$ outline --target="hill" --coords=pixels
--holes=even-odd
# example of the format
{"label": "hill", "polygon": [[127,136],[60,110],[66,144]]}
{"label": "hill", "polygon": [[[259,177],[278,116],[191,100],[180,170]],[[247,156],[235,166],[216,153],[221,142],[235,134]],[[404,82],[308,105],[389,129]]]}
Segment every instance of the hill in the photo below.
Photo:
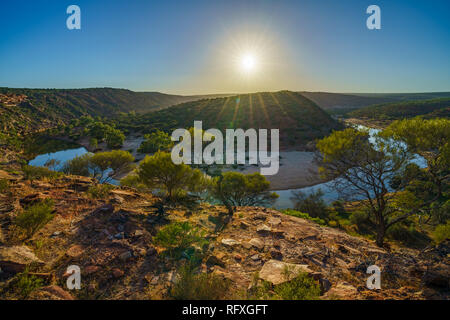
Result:
{"label": "hill", "polygon": [[410,101],[374,105],[350,112],[348,115],[351,117],[360,118],[365,118],[377,120],[392,120],[415,117],[416,116],[424,116],[425,118],[440,117],[450,117],[450,98],[441,98],[437,99]]}
{"label": "hill", "polygon": [[246,129],[253,128],[280,129],[280,143],[285,146],[304,145],[310,141],[328,134],[333,130],[340,129],[342,125],[333,119],[323,110],[310,100],[299,93],[286,91],[278,92],[264,92],[231,96],[224,98],[206,99],[184,103],[155,112],[137,116],[129,115],[119,117],[117,126],[128,131],[150,132],[156,129],[170,131],[177,128],[188,128],[193,126],[195,120],[203,120],[203,129],[216,128],[223,130],[227,128],[241,128]]}
{"label": "hill", "polygon": [[41,131],[56,125],[66,123],[70,120],[85,115],[90,115],[94,117],[112,117],[122,112],[129,112],[134,111],[138,113],[148,112],[184,102],[201,99],[206,96],[185,96],[165,94],[157,92],[135,92],[124,89],[102,88],[78,89],[24,89],[0,88],[0,132],[16,132],[20,134],[37,131]]}
{"label": "hill", "polygon": [[322,108],[326,110],[339,110],[344,109],[348,110],[355,109],[371,105],[397,102],[404,101],[420,100],[441,98],[446,97],[450,97],[450,92],[413,93],[350,93],[346,94],[340,93],[318,92],[299,92],[304,96],[313,101]]}

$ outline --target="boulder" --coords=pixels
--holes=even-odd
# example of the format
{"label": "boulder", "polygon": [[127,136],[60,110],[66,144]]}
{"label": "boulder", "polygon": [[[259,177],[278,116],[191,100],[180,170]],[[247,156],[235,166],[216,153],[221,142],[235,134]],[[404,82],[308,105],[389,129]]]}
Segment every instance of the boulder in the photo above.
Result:
{"label": "boulder", "polygon": [[265,245],[263,241],[257,238],[254,238],[250,240],[249,243],[252,247],[254,247],[259,250],[263,250]]}
{"label": "boulder", "polygon": [[266,262],[262,268],[259,273],[259,277],[264,280],[276,285],[289,281],[296,277],[300,272],[305,272],[312,275],[313,271],[306,265],[302,265],[298,264],[288,263],[272,259]]}
{"label": "boulder", "polygon": [[266,234],[270,232],[271,232],[272,229],[268,226],[264,224],[260,224],[259,226],[258,224],[256,231],[261,234]]}
{"label": "boulder", "polygon": [[270,225],[275,226],[277,226],[281,224],[281,219],[279,218],[274,217],[270,217],[267,221]]}
{"label": "boulder", "polygon": [[345,282],[341,282],[336,285],[337,286],[331,287],[331,288],[324,296],[325,298],[330,299],[346,299],[351,300],[355,299],[358,293],[357,288],[356,288],[350,284]]}
{"label": "boulder", "polygon": [[30,265],[31,263],[39,265],[44,265],[44,262],[37,258],[32,250],[26,246],[13,246],[9,247],[0,247],[0,268],[6,271],[16,273],[25,271],[26,266]]}
{"label": "boulder", "polygon": [[92,274],[95,273],[100,270],[100,267],[93,265],[88,265],[90,266],[86,266],[82,271],[83,274],[86,275]]}

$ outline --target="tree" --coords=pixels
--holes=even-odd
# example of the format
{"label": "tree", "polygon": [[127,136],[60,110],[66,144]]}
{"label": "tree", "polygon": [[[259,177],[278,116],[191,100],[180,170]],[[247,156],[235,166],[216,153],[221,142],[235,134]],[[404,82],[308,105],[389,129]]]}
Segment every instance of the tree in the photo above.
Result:
{"label": "tree", "polygon": [[295,192],[291,193],[294,195],[290,198],[294,203],[294,209],[303,212],[308,213],[308,215],[314,218],[319,218],[328,220],[328,213],[327,206],[322,198],[324,194],[322,190],[318,190],[308,195],[300,191]]}
{"label": "tree", "polygon": [[401,172],[409,162],[411,155],[401,142],[397,140],[391,140],[380,134],[376,134],[369,142],[369,134],[365,131],[359,131],[353,128],[348,128],[341,131],[336,131],[316,143],[319,151],[316,155],[316,160],[319,165],[319,172],[322,178],[332,180],[334,188],[341,194],[360,199],[367,199],[361,203],[366,206],[370,215],[374,217],[377,231],[376,242],[379,247],[383,245],[385,233],[389,227],[401,220],[398,216],[400,210],[395,206],[389,204],[394,194],[389,192],[389,181]]}
{"label": "tree", "polygon": [[105,137],[106,142],[108,147],[109,148],[113,149],[114,148],[119,148],[122,146],[125,139],[125,135],[118,129],[114,129],[116,128],[109,127],[106,132]]}
{"label": "tree", "polygon": [[259,173],[255,173],[246,175],[236,172],[225,172],[221,176],[214,178],[210,188],[212,195],[223,203],[227,208],[231,215],[234,211],[233,206],[260,206],[272,204],[279,196],[275,193],[269,192],[270,182],[263,176]]}
{"label": "tree", "polygon": [[105,183],[117,178],[122,175],[132,170],[133,168],[134,157],[127,151],[119,150],[115,150],[107,152],[100,152],[95,154],[89,153],[76,157],[65,164],[63,168],[63,173],[75,175],[90,176],[96,179],[101,183]]}
{"label": "tree", "polygon": [[134,157],[127,151],[119,150],[115,150],[107,152],[100,152],[95,154],[91,157],[89,166],[92,171],[93,176],[101,183],[109,182],[110,180],[115,179],[119,176],[124,174],[132,170],[133,168]]}
{"label": "tree", "polygon": [[150,134],[144,136],[145,140],[141,144],[137,152],[144,153],[153,153],[159,151],[165,151],[172,147],[173,143],[169,135],[162,131],[158,130]]}
{"label": "tree", "polygon": [[89,140],[89,144],[92,149],[97,149],[98,147],[98,140],[96,138],[92,138]]}
{"label": "tree", "polygon": [[[427,168],[422,169],[415,165],[410,165],[399,175],[392,182],[393,187],[398,190],[404,190],[410,194],[410,198],[408,204],[414,203],[415,205],[409,211],[415,210],[436,220],[441,223],[445,223],[449,217],[447,208],[450,206],[449,196],[450,192],[450,119],[439,119],[441,118],[426,120],[419,118],[404,120],[394,122],[384,130],[383,135],[390,138],[403,142],[411,153],[418,153],[427,160]],[[408,210],[403,215],[409,215]]]}
{"label": "tree", "polygon": [[152,156],[146,156],[136,171],[136,173],[141,181],[148,187],[153,188],[158,188],[166,191],[168,200],[176,200],[176,198],[189,192],[200,192],[205,189],[206,185],[205,177],[201,171],[197,169],[193,169],[189,166],[185,164],[181,164],[177,165],[172,162],[171,154],[166,152],[159,151]]}
{"label": "tree", "polygon": [[110,127],[107,125],[99,121],[94,121],[89,127],[89,135],[94,138],[95,138],[99,141],[102,141],[105,137],[107,131]]}

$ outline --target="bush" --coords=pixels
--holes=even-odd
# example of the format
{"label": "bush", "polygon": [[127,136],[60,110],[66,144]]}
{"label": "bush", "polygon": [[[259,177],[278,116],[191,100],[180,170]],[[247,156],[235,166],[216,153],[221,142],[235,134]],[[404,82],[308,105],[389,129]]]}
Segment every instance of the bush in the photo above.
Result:
{"label": "bush", "polygon": [[154,238],[154,242],[158,245],[164,247],[173,258],[178,258],[182,256],[183,251],[195,244],[200,245],[200,246],[206,243],[203,232],[201,232],[198,228],[193,226],[187,222],[174,222],[163,227],[159,230],[157,234]]}
{"label": "bush", "polygon": [[85,154],[80,156],[76,156],[76,157],[70,160],[65,163],[62,169],[63,172],[70,175],[89,176],[90,176],[90,159],[92,158],[92,154],[88,153]]}
{"label": "bush", "polygon": [[326,225],[326,224],[325,220],[318,218],[314,218],[310,216],[306,213],[299,211],[291,209],[286,209],[281,211],[282,213],[293,216],[305,219],[310,220],[321,225]]}
{"label": "bush", "polygon": [[49,222],[54,217],[53,213],[53,209],[54,205],[52,199],[47,199],[36,204],[29,206],[16,217],[14,222],[19,228],[24,230],[27,238],[31,238],[34,234],[37,231]]}
{"label": "bush", "polygon": [[120,185],[123,186],[134,188],[140,191],[144,191],[146,188],[146,187],[140,180],[139,176],[135,175],[137,174],[131,173],[133,174],[130,174],[120,180]]}
{"label": "bush", "polygon": [[300,272],[296,275],[287,268],[283,271],[285,279],[288,281],[275,286],[273,286],[270,282],[264,281],[258,286],[259,275],[255,274],[253,281],[255,285],[247,294],[247,298],[254,300],[254,299],[273,300],[317,300],[321,293],[319,284],[308,274]]}
{"label": "bush", "polygon": [[308,195],[300,191],[296,192],[292,192],[293,196],[292,195],[291,200],[295,203],[294,208],[296,210],[307,213],[310,216],[314,218],[319,218],[327,220],[328,218],[328,212],[327,207],[325,203],[322,199],[324,194],[320,189]]}
{"label": "bush", "polygon": [[193,169],[189,166],[185,164],[173,164],[170,153],[164,152],[158,152],[151,156],[146,156],[136,171],[136,173],[142,183],[150,188],[157,188],[163,190],[167,193],[167,199],[176,200],[182,197],[188,192],[200,192],[206,189],[206,179],[203,173],[197,169]]}
{"label": "bush", "polygon": [[172,147],[173,143],[169,135],[162,131],[158,130],[150,134],[144,136],[145,140],[143,141],[138,149],[138,152],[143,153],[153,153],[159,151],[164,151],[168,150]]}
{"label": "bush", "polygon": [[366,212],[362,211],[356,211],[352,213],[350,217],[350,222],[354,225],[355,225],[359,228],[361,228],[368,220],[368,216]]}
{"label": "bush", "polygon": [[194,273],[194,269],[190,265],[186,265],[181,267],[178,273],[179,278],[170,290],[169,293],[174,299],[181,300],[215,300],[224,299],[229,287],[229,282],[216,275],[203,273],[197,274]]}
{"label": "bush", "polygon": [[28,165],[24,165],[26,166],[23,166],[22,170],[24,174],[24,178],[31,181],[33,180],[46,178],[49,179],[55,179],[62,176],[61,172],[56,172],[49,169],[45,167],[40,167]]}
{"label": "bush", "polygon": [[43,280],[38,278],[37,277],[33,275],[29,275],[28,270],[25,270],[24,272],[17,275],[17,281],[15,287],[22,299],[24,299],[28,297],[31,292],[37,289],[42,286],[43,286]]}
{"label": "bush", "polygon": [[433,233],[433,238],[437,244],[438,244],[448,239],[450,239],[450,221],[446,221],[448,222],[445,224],[438,225],[435,229]]}
{"label": "bush", "polygon": [[103,199],[107,197],[112,189],[114,189],[114,186],[107,184],[99,184],[101,185],[96,185],[90,186],[88,190],[87,189],[87,193],[91,198],[96,199]]}
{"label": "bush", "polygon": [[291,280],[275,286],[274,290],[277,296],[283,300],[317,300],[321,292],[320,287],[316,281],[306,273],[300,273],[298,276]]}

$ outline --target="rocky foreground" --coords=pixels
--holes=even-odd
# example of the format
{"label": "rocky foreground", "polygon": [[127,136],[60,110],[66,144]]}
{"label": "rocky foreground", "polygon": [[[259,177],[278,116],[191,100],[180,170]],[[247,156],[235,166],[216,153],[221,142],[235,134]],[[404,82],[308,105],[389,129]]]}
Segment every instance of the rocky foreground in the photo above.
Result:
{"label": "rocky foreground", "polygon": [[[53,182],[37,181],[23,181],[21,177],[1,172],[12,184],[11,194],[0,194],[0,299],[17,299],[11,284],[15,274],[26,269],[44,280],[45,285],[29,294],[30,299],[168,299],[168,289],[177,279],[177,269],[181,262],[168,259],[160,254],[162,249],[153,244],[153,237],[161,226],[171,221],[188,221],[206,230],[209,244],[201,248],[205,254],[200,271],[214,273],[232,281],[229,298],[240,299],[248,288],[258,285],[256,277],[276,285],[289,280],[282,274],[286,267],[308,273],[320,283],[323,299],[448,299],[450,273],[449,242],[421,251],[403,248],[380,249],[371,241],[349,235],[337,229],[320,226],[307,220],[286,215],[275,210],[253,207],[240,207],[228,223],[225,208],[204,204],[192,209],[162,205],[159,198],[130,189],[116,188],[104,199],[90,199],[85,192],[93,182],[90,178],[64,177]],[[55,203],[55,218],[26,242],[19,241],[15,236],[13,220],[16,214],[27,205],[45,198],[53,198]],[[67,268],[70,264],[81,267],[82,289],[69,291],[66,286]],[[367,267],[374,264],[381,268],[381,290],[366,289]]]}

